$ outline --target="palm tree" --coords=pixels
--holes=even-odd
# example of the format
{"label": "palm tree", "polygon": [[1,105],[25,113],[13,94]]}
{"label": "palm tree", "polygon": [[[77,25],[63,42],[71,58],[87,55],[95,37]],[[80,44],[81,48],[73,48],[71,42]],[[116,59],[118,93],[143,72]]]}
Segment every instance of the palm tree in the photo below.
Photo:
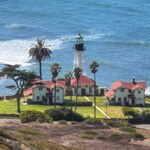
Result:
{"label": "palm tree", "polygon": [[76,107],[78,99],[78,92],[79,80],[82,73],[82,69],[79,67],[75,67],[77,68],[74,68],[73,73],[75,78],[76,78],[77,83],[77,87],[76,91],[77,89],[76,93],[76,97],[75,108],[75,113],[76,111]]}
{"label": "palm tree", "polygon": [[31,58],[39,63],[39,72],[41,80],[42,78],[42,61],[43,61],[48,58],[50,58],[50,57],[52,53],[52,51],[48,48],[45,46],[44,47],[45,41],[46,40],[37,39],[36,42],[37,42],[29,51],[29,57],[33,57]]}
{"label": "palm tree", "polygon": [[55,98],[54,101],[55,99],[54,104],[56,109],[56,82],[57,80],[56,79],[58,75],[61,71],[61,68],[58,63],[54,63],[50,66],[50,70],[52,75],[52,80],[55,85],[54,87],[55,91],[54,95],[55,97]]}
{"label": "palm tree", "polygon": [[98,72],[98,70],[99,64],[95,61],[93,61],[90,65],[89,67],[91,71],[92,74],[93,72],[94,76],[94,118],[96,118],[96,72]]}
{"label": "palm tree", "polygon": [[69,91],[70,98],[71,102],[71,111],[72,109],[72,90],[71,85],[72,73],[71,72],[67,72],[64,77],[65,79],[66,84],[67,88]]}

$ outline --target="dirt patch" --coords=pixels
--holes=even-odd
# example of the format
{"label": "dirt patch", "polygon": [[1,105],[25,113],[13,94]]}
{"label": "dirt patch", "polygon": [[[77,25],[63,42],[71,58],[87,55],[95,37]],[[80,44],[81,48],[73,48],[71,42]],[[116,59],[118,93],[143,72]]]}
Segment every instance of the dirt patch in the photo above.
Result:
{"label": "dirt patch", "polygon": [[[138,149],[143,150],[149,150],[150,148],[150,139],[149,135],[150,135],[146,130],[138,129],[139,132],[145,135],[146,139],[143,141],[136,141],[132,139],[131,138],[130,134],[124,133],[115,128],[109,128],[102,126],[98,126],[88,125],[84,123],[79,123],[75,125],[68,124],[66,125],[54,124],[40,123],[42,124],[36,123],[29,123],[25,124],[12,122],[11,124],[9,123],[1,123],[0,125],[0,129],[4,131],[8,134],[12,135],[16,138],[19,138],[20,140],[30,144],[31,142],[40,141],[42,140],[41,144],[45,142],[50,143],[48,142],[56,143],[63,146],[70,148],[70,150],[74,149],[87,150],[119,150],[117,149],[126,150],[134,150]],[[44,150],[47,148],[41,147],[39,147],[40,150]],[[35,148],[38,149],[38,147]]]}

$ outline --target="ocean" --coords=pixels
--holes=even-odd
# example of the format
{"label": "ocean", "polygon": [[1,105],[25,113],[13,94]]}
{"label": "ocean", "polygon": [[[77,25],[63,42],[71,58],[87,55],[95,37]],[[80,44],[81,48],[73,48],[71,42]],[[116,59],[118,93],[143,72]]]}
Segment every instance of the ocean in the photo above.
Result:
{"label": "ocean", "polygon": [[[76,1],[70,0],[28,0],[0,0],[0,69],[2,69],[4,64],[21,64],[21,68],[38,72],[38,64],[29,58],[28,50],[34,45],[37,38],[45,39],[45,45],[49,46],[53,53],[50,59],[43,61],[43,76],[44,80],[51,80],[51,74],[48,67],[54,62],[58,62],[62,68],[62,70],[58,77],[63,77],[66,72],[73,70],[73,62],[74,54],[73,49],[76,34],[79,33],[83,36],[86,49],[84,53],[85,63],[85,72],[89,77],[93,78],[93,76],[90,72],[89,65],[94,60],[98,62],[100,66],[97,76],[97,84],[108,88],[109,89],[112,83],[118,80],[128,81],[128,82],[132,81],[132,77],[135,77],[137,81],[146,81],[149,87],[150,83],[150,8],[150,0],[125,0],[127,1],[119,0],[74,0]],[[6,79],[0,79],[0,95],[7,95],[13,93],[4,87],[11,83]]]}

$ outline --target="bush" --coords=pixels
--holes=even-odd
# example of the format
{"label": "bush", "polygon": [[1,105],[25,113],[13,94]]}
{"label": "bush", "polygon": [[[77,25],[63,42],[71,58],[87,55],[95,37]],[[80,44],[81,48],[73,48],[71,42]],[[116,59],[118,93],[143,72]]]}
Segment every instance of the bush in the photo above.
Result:
{"label": "bush", "polygon": [[62,108],[51,109],[45,110],[45,111],[44,113],[51,117],[51,119],[52,117],[54,121],[62,120],[71,121],[82,121],[84,120],[83,116],[75,112],[74,112],[70,109],[66,107],[60,107]]}
{"label": "bush", "polygon": [[95,125],[102,125],[102,121],[100,119],[94,118],[88,118],[84,121],[88,124]]}
{"label": "bush", "polygon": [[128,126],[129,125],[127,121],[126,120],[116,119],[108,119],[103,121],[107,124],[105,125],[108,125],[112,127],[119,127]]}
{"label": "bush", "polygon": [[37,121],[42,122],[44,119],[44,114],[39,111],[34,111],[36,110],[32,111],[28,111],[30,110],[23,112],[20,114],[20,121],[23,123],[32,122]]}
{"label": "bush", "polygon": [[46,113],[45,118],[45,122],[49,123],[53,123],[53,119],[48,115]]}
{"label": "bush", "polygon": [[133,134],[134,139],[138,140],[136,139],[140,140],[143,140],[144,138],[144,137],[141,133],[135,132]]}
{"label": "bush", "polygon": [[129,122],[134,124],[143,123],[148,123],[149,125],[150,121],[150,110],[144,110],[146,111],[142,111],[142,113],[137,115],[137,116],[134,117],[130,119],[129,118]]}
{"label": "bush", "polygon": [[136,117],[138,114],[140,112],[132,108],[126,107],[121,109],[123,110],[123,114],[126,116],[129,116]]}
{"label": "bush", "polygon": [[137,131],[132,127],[130,126],[123,126],[125,127],[120,127],[121,132],[122,131],[129,132],[133,133]]}
{"label": "bush", "polygon": [[64,120],[61,120],[57,123],[64,125],[62,124],[66,124],[68,123]]}
{"label": "bush", "polygon": [[[90,101],[78,101],[77,104],[77,106],[92,106],[92,102]],[[65,101],[64,105],[65,103],[65,106],[71,106],[71,101]],[[72,106],[75,106],[75,101],[72,101]]]}
{"label": "bush", "polygon": [[122,135],[116,132],[114,132],[113,134],[112,132],[111,139],[114,140],[122,140],[124,138],[121,136]]}

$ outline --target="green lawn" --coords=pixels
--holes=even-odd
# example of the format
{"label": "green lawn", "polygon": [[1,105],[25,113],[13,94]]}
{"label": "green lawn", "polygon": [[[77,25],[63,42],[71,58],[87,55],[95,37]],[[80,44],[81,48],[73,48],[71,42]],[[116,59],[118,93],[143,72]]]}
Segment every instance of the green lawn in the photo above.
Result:
{"label": "green lawn", "polygon": [[[0,114],[17,114],[16,112],[17,108],[16,104],[16,100],[8,100],[4,101],[0,101]],[[23,105],[21,101],[21,109],[22,111],[31,110],[38,110],[42,112],[46,109],[52,108],[55,106],[40,105]]]}
{"label": "green lawn", "polygon": [[[105,97],[99,97],[101,96],[97,97],[96,98],[96,102],[97,106],[109,116],[112,118],[123,118],[124,116],[122,112],[122,107],[124,106],[110,106],[110,104],[107,108],[106,105],[104,103]],[[16,111],[16,100],[8,100],[4,101],[0,101],[0,114],[17,114]],[[47,109],[52,108],[54,108],[54,106],[48,105],[23,105],[21,101],[21,109],[22,111],[31,110],[38,110],[42,112]],[[93,117],[94,111],[94,110],[93,106],[77,106],[77,112],[81,114],[85,117],[89,117],[87,116]],[[144,110],[148,108],[149,109],[150,109],[150,105],[148,104],[146,105],[149,107],[132,107],[135,109],[140,108],[138,109]],[[97,117],[100,118],[104,118],[105,116],[97,110]],[[78,97],[78,101],[86,101],[86,99],[84,97],[80,96]],[[92,96],[86,96],[92,101],[94,101],[94,97]],[[65,100],[70,100],[70,98],[69,96],[65,96]],[[73,97],[72,97],[75,102],[76,97],[74,95]],[[74,106],[73,109],[74,111]],[[57,107],[59,107],[58,105]]]}

